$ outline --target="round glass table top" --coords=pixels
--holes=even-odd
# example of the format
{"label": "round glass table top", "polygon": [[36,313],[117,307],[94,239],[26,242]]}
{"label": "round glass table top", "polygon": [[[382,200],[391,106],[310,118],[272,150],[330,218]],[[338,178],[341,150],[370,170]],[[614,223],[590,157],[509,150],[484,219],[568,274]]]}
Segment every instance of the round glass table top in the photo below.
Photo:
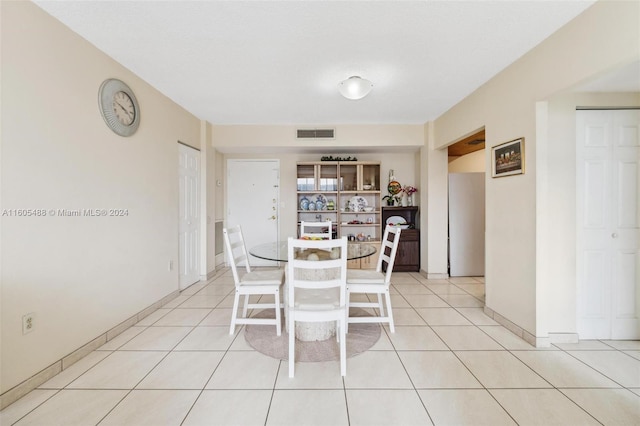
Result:
{"label": "round glass table top", "polygon": [[[288,241],[282,241],[280,242],[276,242],[261,244],[253,247],[249,250],[249,254],[258,258],[267,260],[287,262],[288,260]],[[376,253],[377,249],[373,243],[349,242],[347,252],[347,259],[352,260],[370,256]]]}

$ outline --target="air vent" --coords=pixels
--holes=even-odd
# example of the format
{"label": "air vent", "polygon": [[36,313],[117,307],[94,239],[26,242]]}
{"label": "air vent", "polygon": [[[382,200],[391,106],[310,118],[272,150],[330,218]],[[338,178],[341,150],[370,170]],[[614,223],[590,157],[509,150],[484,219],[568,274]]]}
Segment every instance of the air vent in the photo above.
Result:
{"label": "air vent", "polygon": [[474,145],[483,144],[485,143],[485,139],[477,139],[467,142],[468,145]]}
{"label": "air vent", "polygon": [[297,139],[335,139],[335,129],[297,129]]}

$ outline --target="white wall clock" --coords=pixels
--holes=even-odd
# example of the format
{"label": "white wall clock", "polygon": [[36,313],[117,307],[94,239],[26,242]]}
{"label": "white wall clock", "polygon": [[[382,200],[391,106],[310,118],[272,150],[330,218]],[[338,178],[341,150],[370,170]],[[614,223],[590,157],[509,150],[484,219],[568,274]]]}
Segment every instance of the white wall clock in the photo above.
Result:
{"label": "white wall clock", "polygon": [[132,135],[137,131],[140,121],[140,109],[136,98],[132,90],[123,82],[117,79],[107,79],[101,85],[99,91],[99,107],[103,118],[108,127],[118,135],[127,137]]}

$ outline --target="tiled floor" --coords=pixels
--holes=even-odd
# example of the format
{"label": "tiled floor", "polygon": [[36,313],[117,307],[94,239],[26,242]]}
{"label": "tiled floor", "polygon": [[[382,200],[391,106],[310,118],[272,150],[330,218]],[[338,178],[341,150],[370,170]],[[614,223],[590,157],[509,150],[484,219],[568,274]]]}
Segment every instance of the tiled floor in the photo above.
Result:
{"label": "tiled floor", "polygon": [[430,425],[470,425],[537,424],[541,425],[640,424],[640,341],[588,341],[536,350],[482,313],[484,286],[481,278],[456,278],[430,281],[414,273],[394,273],[393,301],[397,332],[392,335],[386,327],[379,342],[371,350],[348,360],[347,377],[339,377],[339,362],[297,363],[295,379],[287,378],[287,363],[260,354],[247,345],[241,327],[233,337],[228,334],[233,285],[231,274],[223,270],[216,279],[190,287],[182,295],[1,412],[0,424],[5,425],[282,425]]}

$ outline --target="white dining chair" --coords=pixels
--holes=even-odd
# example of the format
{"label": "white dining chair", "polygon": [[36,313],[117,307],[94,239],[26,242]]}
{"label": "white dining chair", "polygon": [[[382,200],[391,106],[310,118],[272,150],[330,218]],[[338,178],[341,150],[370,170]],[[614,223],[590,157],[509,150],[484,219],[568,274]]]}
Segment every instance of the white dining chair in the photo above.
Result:
{"label": "white dining chair", "polygon": [[311,222],[301,221],[300,226],[300,237],[320,237],[324,239],[332,239],[332,221]]}
{"label": "white dining chair", "polygon": [[[355,323],[371,323],[375,322],[384,323],[388,323],[391,333],[395,332],[393,318],[389,289],[391,282],[392,273],[398,246],[400,240],[401,228],[387,225],[382,239],[379,258],[375,270],[349,269],[347,275],[347,301],[349,308],[353,307],[368,308],[376,308],[380,311],[378,316],[352,316],[349,313],[348,324]],[[350,302],[350,296],[354,293],[361,293],[377,294],[377,302]],[[386,264],[386,272],[383,272],[383,264]],[[385,302],[386,304],[386,316],[385,313]]]}
{"label": "white dining chair", "polygon": [[[235,284],[235,291],[230,328],[231,336],[235,333],[236,324],[275,324],[277,335],[281,336],[281,312],[280,291],[284,281],[284,269],[251,270],[242,232],[241,227],[237,226],[230,228],[224,228],[223,232],[227,253],[228,260],[232,270]],[[259,308],[275,308],[275,319],[265,318],[247,318],[248,308],[254,309]],[[249,303],[250,295],[273,295],[275,303]],[[238,318],[240,296],[244,296],[244,302],[242,317]],[[238,273],[242,262],[244,262],[244,273]]]}
{"label": "white dining chair", "polygon": [[[289,377],[294,377],[295,353],[295,323],[299,321],[304,322],[336,322],[336,337],[339,343],[341,371],[342,376],[346,376],[346,282],[347,260],[347,237],[331,240],[308,240],[294,239],[290,237],[288,241],[287,288],[287,318],[289,337]],[[319,256],[309,257],[299,256],[300,251],[312,248],[327,251],[326,260],[320,260]]]}

